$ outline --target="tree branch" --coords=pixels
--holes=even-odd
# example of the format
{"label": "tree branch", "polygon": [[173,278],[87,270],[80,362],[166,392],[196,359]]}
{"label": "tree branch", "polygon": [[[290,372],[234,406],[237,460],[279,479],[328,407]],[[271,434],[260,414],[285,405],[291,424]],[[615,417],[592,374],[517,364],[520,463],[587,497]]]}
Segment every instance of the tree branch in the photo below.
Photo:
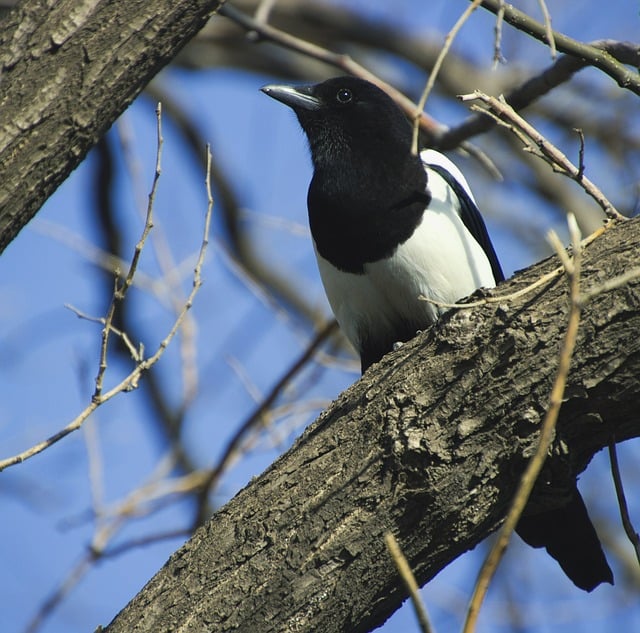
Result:
{"label": "tree branch", "polygon": [[[506,93],[504,99],[514,110],[519,111],[524,109],[560,85],[569,82],[576,73],[590,65],[587,60],[569,55],[563,55],[547,68]],[[445,131],[436,141],[435,146],[443,151],[457,147],[460,143],[472,137],[490,130],[496,124],[494,119],[482,114],[477,114],[470,117],[461,124]],[[595,50],[605,51],[612,56],[628,64],[640,65],[640,46],[633,43],[610,40],[597,40],[588,45]]]}
{"label": "tree branch", "polygon": [[550,45],[549,35],[551,35],[556,49],[600,69],[614,80],[621,87],[640,95],[640,75],[616,60],[614,56],[603,50],[587,43],[581,42],[561,33],[548,29],[546,25],[535,20],[528,15],[509,4],[504,4],[497,0],[483,0],[482,6],[495,14],[501,13],[503,19],[512,26],[542,42]]}
{"label": "tree branch", "polygon": [[[393,532],[420,585],[426,582],[460,554],[474,546],[501,524],[529,455],[536,448],[550,393],[561,341],[569,311],[567,284],[556,276],[536,291],[499,304],[488,303],[473,310],[449,311],[436,326],[384,358],[335,402],[286,454],[228,503],[179,551],[107,628],[108,633],[189,630],[284,631],[365,632],[382,623],[403,601],[407,593],[385,549],[384,533]],[[636,400],[640,385],[640,280],[633,278],[627,285],[594,295],[581,310],[582,319],[553,446],[545,464],[545,495],[534,500],[538,510],[563,501],[549,492],[584,469],[595,452],[608,445],[612,436],[618,441],[640,436]],[[640,246],[640,221],[633,220],[606,231],[583,251],[581,280],[586,292],[623,273]],[[558,266],[557,256],[530,268],[499,288],[501,294],[512,294]]]}
{"label": "tree branch", "polygon": [[198,32],[219,4],[213,0],[162,0],[152,3],[111,0],[94,0],[82,3],[77,0],[62,0],[53,4],[41,0],[18,4],[4,19],[0,31],[0,73],[3,81],[0,99],[0,246],[0,253],[36,213],[44,202],[80,162],[91,148],[159,70]]}

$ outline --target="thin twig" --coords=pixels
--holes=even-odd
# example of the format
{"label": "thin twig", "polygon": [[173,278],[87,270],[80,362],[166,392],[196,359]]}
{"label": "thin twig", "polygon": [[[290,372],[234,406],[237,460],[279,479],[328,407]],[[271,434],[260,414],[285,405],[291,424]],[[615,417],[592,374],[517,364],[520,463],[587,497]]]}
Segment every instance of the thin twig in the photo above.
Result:
{"label": "thin twig", "polygon": [[502,32],[504,12],[505,8],[504,4],[504,0],[500,0],[500,7],[496,15],[496,20],[494,28],[494,43],[493,66],[494,71],[499,64],[505,61],[504,57],[501,52],[502,48]]}
{"label": "thin twig", "polygon": [[475,110],[483,112],[495,118],[497,122],[513,132],[522,140],[528,150],[537,155],[542,157],[561,173],[577,182],[598,204],[610,219],[619,220],[625,219],[594,183],[589,179],[555,146],[544,137],[530,124],[524,119],[502,98],[496,98],[476,90],[473,94],[460,96],[463,101],[470,100],[478,100],[487,105],[488,110],[476,105],[470,107]]}
{"label": "thin twig", "polygon": [[[575,73],[589,66],[589,61],[583,58],[569,55],[563,55],[547,68],[530,78],[520,85],[505,94],[505,99],[517,112],[522,110],[560,85],[569,82]],[[485,114],[481,113],[470,117],[462,123],[443,132],[436,140],[435,148],[444,151],[458,147],[461,143],[476,135],[487,132],[496,124],[495,120]],[[595,40],[588,45],[595,50],[604,51],[622,63],[632,66],[640,66],[640,46],[629,42],[621,42],[613,40]],[[505,3],[500,0],[504,14]]]}
{"label": "thin twig", "polygon": [[[122,392],[129,391],[137,388],[141,376],[158,362],[178,331],[187,313],[192,307],[194,298],[202,284],[201,271],[209,241],[209,233],[213,208],[213,199],[211,194],[208,170],[206,179],[207,187],[208,203],[204,223],[203,236],[197,261],[194,270],[192,288],[185,302],[183,307],[166,336],[159,344],[154,354],[138,363],[128,375],[108,391],[103,392],[101,387],[98,394],[94,394],[89,405],[65,427],[45,440],[18,454],[0,461],[0,472],[6,468],[21,463],[45,450],[82,426],[86,419],[100,406]],[[208,165],[210,160],[210,150],[207,145]],[[112,327],[109,322],[109,332]],[[144,231],[148,232],[146,225]]]}
{"label": "thin twig", "polygon": [[615,440],[613,438],[608,446],[612,474],[622,522],[625,532],[634,549],[637,560],[640,564],[640,536],[635,529],[631,520],[626,499],[618,462]]}
{"label": "thin twig", "polygon": [[[462,303],[448,303],[435,300],[420,294],[418,299],[444,309],[467,309],[480,307],[489,304],[504,303],[516,300],[528,294],[556,278],[564,272],[564,266],[559,266],[525,287],[506,295],[491,295],[478,300]],[[582,293],[580,300],[583,305],[594,296],[600,292],[616,288],[639,276],[640,276],[640,268],[632,269],[625,274],[603,283],[592,291]],[[582,251],[605,232],[612,225],[608,223],[581,241],[580,246]]]}
{"label": "thin twig", "polygon": [[[569,281],[570,293],[570,307],[567,327],[560,351],[558,368],[550,396],[548,409],[543,422],[537,447],[524,472],[504,522],[493,545],[482,566],[472,595],[462,633],[472,633],[475,629],[480,608],[496,570],[529,497],[546,458],[554,435],[555,428],[565,389],[571,361],[575,347],[580,321],[580,274],[581,252],[579,231],[573,215],[568,216],[573,249],[573,258],[567,262],[566,273]],[[555,233],[550,233],[551,240],[562,260],[566,253]]]}
{"label": "thin twig", "polygon": [[[551,36],[557,49],[580,60],[585,60],[589,64],[600,69],[614,80],[621,87],[640,95],[640,75],[619,62],[610,54],[587,43],[581,42],[561,33],[551,30]],[[548,44],[548,35],[546,26],[514,7],[512,4],[505,4],[500,0],[483,0],[482,6],[495,14],[501,11],[505,21],[517,29],[543,42]]]}
{"label": "thin twig", "polygon": [[[341,70],[348,74],[370,81],[389,94],[410,118],[414,116],[417,106],[401,92],[380,78],[346,54],[338,54],[269,25],[258,21],[229,4],[224,4],[219,8],[218,13],[230,19],[250,32],[256,32],[264,39],[278,44],[286,48],[323,62]],[[442,127],[422,112],[421,119],[421,127],[428,133],[432,134]]]}
{"label": "thin twig", "polygon": [[578,171],[576,175],[576,180],[580,180],[583,178],[585,169],[584,157],[585,149],[585,138],[582,129],[578,128],[574,128],[574,130],[578,135],[580,142],[578,157]]}
{"label": "thin twig", "polygon": [[[225,16],[244,28],[249,33],[258,33],[261,38],[275,43],[279,45],[337,68],[348,74],[370,81],[388,94],[404,112],[409,119],[413,119],[418,106],[401,92],[357,62],[349,55],[336,53],[290,34],[267,24],[258,21],[228,3],[219,7],[218,14]],[[464,141],[460,143],[460,148],[478,160],[481,165],[495,178],[501,179],[500,172],[486,154],[468,142]],[[421,111],[420,118],[420,129],[433,138],[444,133],[445,127]]]}
{"label": "thin twig", "polygon": [[582,292],[580,299],[583,305],[589,302],[596,296],[604,292],[610,291],[626,285],[630,282],[640,277],[640,267],[635,267],[611,279],[605,281],[597,285],[593,288]]}
{"label": "thin twig", "polygon": [[95,388],[92,400],[96,401],[100,399],[102,393],[104,377],[107,367],[107,356],[109,340],[112,329],[112,324],[118,305],[123,302],[129,289],[133,283],[139,260],[149,234],[153,227],[153,211],[157,189],[161,173],[161,166],[163,142],[162,131],[162,113],[161,104],[158,103],[156,109],[157,135],[156,162],[151,190],[149,194],[144,227],[141,236],[134,249],[134,253],[127,273],[123,281],[119,283],[119,275],[117,271],[114,283],[114,290],[109,308],[106,315],[102,332],[99,367],[95,382]]}
{"label": "thin twig", "polygon": [[409,564],[392,532],[387,532],[384,536],[385,542],[388,549],[408,592],[414,608],[421,633],[432,633],[433,630],[424,604],[419,593],[419,587]]}
{"label": "thin twig", "polygon": [[[117,328],[111,324],[110,331],[122,340],[134,361],[139,362],[143,357],[143,348],[141,342],[139,350],[134,346],[127,333]],[[80,319],[95,323],[98,323],[104,326],[106,325],[106,317],[94,317],[83,312],[74,306],[68,304],[64,304],[64,307],[68,309],[76,315]]]}
{"label": "thin twig", "polygon": [[316,334],[314,338],[298,358],[278,381],[267,395],[237,430],[227,444],[216,464],[210,471],[206,481],[202,488],[199,501],[199,509],[195,521],[196,525],[200,524],[205,518],[203,514],[207,499],[211,491],[217,484],[222,474],[236,455],[245,437],[254,427],[262,422],[266,413],[270,410],[281,393],[293,379],[308,363],[325,340],[337,330],[337,324],[335,320],[330,320]]}
{"label": "thin twig", "polygon": [[[162,226],[157,226],[151,235],[151,250],[161,271],[161,278],[155,285],[163,288],[168,304],[175,314],[179,313],[184,303],[185,298],[182,288],[183,275],[180,267],[176,262],[171,250],[169,242]],[[182,400],[178,408],[179,411],[185,411],[198,392],[197,349],[195,332],[196,328],[191,317],[187,316],[182,325],[178,345],[181,361],[180,365],[182,374]],[[119,140],[122,146],[124,159],[134,190],[140,190],[138,173],[140,172],[133,145],[130,139],[131,133],[124,123],[124,118],[117,126]],[[163,113],[167,111],[163,102]],[[165,411],[170,407],[164,406]]]}
{"label": "thin twig", "polygon": [[551,24],[551,17],[545,2],[545,0],[537,0],[543,15],[546,39],[549,46],[551,58],[555,59],[557,55],[557,49],[556,49],[554,33]]}
{"label": "thin twig", "polygon": [[411,150],[413,155],[418,155],[418,142],[421,117],[428,99],[445,58],[449,51],[457,34],[473,12],[477,9],[482,0],[473,0],[472,4],[468,6],[445,37],[444,44],[432,68],[427,82],[419,100],[412,118],[413,124],[412,149]]}

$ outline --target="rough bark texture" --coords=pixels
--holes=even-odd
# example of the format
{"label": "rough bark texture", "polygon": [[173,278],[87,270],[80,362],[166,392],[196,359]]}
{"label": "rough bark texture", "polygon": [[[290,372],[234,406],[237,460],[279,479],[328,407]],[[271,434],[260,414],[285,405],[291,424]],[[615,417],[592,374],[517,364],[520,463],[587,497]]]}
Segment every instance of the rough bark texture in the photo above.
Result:
{"label": "rough bark texture", "polygon": [[157,0],[153,2],[130,0],[33,0],[21,3],[6,16],[0,29],[0,253],[4,249],[150,80],[204,24],[219,2],[212,0]]}
{"label": "rough bark texture", "polygon": [[[448,314],[433,328],[374,366],[304,433],[294,447],[235,497],[184,545],[107,628],[108,633],[154,632],[285,631],[360,632],[372,630],[399,607],[405,595],[382,539],[388,529],[396,535],[420,582],[424,583],[460,554],[474,546],[500,524],[528,455],[533,451],[553,380],[568,307],[566,278],[560,277],[521,299]],[[640,435],[637,404],[640,378],[640,284],[637,280],[617,290],[600,295],[586,306],[554,447],[543,472],[545,484],[538,487],[537,507],[552,507],[562,495],[563,483],[583,470],[593,455],[615,435],[616,441]],[[586,290],[624,271],[636,260],[640,239],[640,222],[632,221],[607,231],[585,251],[583,286]],[[501,296],[533,281],[558,263],[554,258],[530,268],[497,290]]]}

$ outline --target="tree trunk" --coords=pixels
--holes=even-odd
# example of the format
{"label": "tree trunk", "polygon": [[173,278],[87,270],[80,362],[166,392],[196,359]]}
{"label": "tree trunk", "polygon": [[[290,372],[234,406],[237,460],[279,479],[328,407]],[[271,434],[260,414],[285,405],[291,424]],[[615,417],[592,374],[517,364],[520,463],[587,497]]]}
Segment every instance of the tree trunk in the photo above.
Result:
{"label": "tree trunk", "polygon": [[2,88],[0,92],[0,253],[4,249],[77,165],[157,72],[173,58],[189,39],[195,35],[218,5],[215,0],[157,0],[150,2],[135,0],[62,0],[55,2],[44,0],[32,0],[21,3],[4,17],[0,30],[0,75]]}
{"label": "tree trunk", "polygon": [[[283,456],[224,507],[182,547],[107,628],[108,633],[238,631],[365,632],[381,624],[403,601],[406,595],[382,538],[387,529],[395,534],[420,583],[425,583],[457,556],[471,548],[500,525],[528,456],[532,455],[558,363],[558,353],[568,316],[567,280],[562,275],[519,299],[446,313],[436,326],[386,357],[338,399]],[[639,436],[638,397],[640,374],[640,283],[637,279],[622,287],[599,295],[586,305],[555,441],[544,469],[545,488],[536,500],[539,509],[559,503],[553,492],[582,471],[592,457],[614,437],[616,441]],[[628,269],[628,262],[636,262],[640,239],[640,221],[631,221],[608,230],[584,251],[582,282],[585,291]],[[502,296],[526,286],[559,264],[555,257],[522,272],[493,293]]]}

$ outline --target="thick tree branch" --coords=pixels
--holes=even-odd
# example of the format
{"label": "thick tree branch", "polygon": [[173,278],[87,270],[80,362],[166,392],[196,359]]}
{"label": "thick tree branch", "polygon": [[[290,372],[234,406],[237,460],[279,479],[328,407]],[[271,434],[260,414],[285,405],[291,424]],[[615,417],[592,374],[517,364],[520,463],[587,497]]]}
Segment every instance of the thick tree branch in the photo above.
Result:
{"label": "thick tree branch", "polygon": [[[370,631],[399,607],[406,594],[384,545],[384,533],[394,533],[420,584],[426,582],[456,557],[478,543],[501,523],[521,472],[534,448],[548,401],[569,306],[566,278],[555,277],[532,292],[511,300],[447,313],[436,326],[385,358],[334,403],[285,455],[216,514],[165,566],[107,628],[109,633],[234,630],[239,631]],[[633,278],[626,285],[594,295],[585,307],[554,444],[544,468],[544,486],[539,485],[531,499],[538,509],[557,504],[564,485],[584,469],[593,455],[611,441],[640,436],[637,405],[640,376],[640,280]],[[631,221],[608,230],[583,252],[582,285],[585,293],[627,270],[640,245],[640,221]],[[522,272],[494,292],[502,296],[523,288],[558,265],[555,257]]]}
{"label": "thick tree branch", "polygon": [[190,38],[195,35],[219,4],[214,0],[160,0],[154,2],[107,0],[62,0],[53,4],[44,0],[22,2],[4,18],[0,32],[0,77],[2,84],[0,99],[0,253],[6,247],[117,118],[158,71],[171,60]]}

